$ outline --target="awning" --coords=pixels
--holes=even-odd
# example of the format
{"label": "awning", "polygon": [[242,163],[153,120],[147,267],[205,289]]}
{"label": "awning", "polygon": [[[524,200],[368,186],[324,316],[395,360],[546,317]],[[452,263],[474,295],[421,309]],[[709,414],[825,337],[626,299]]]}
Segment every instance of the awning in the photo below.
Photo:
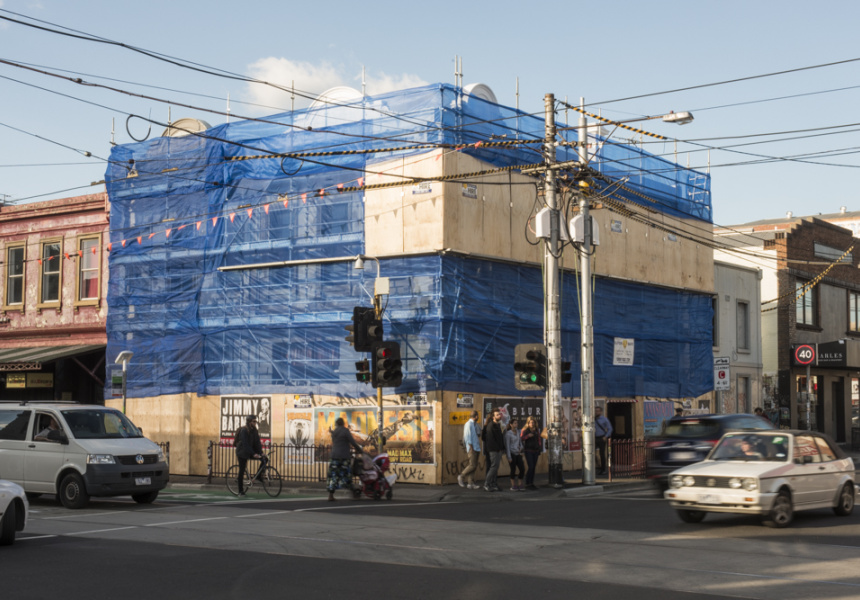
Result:
{"label": "awning", "polygon": [[633,397],[620,397],[618,398],[610,398],[606,399],[606,402],[611,403],[636,403],[638,402],[637,398]]}
{"label": "awning", "polygon": [[0,349],[0,371],[21,371],[40,370],[42,364],[69,357],[102,350],[107,347],[103,344],[93,345],[50,346],[8,349]]}

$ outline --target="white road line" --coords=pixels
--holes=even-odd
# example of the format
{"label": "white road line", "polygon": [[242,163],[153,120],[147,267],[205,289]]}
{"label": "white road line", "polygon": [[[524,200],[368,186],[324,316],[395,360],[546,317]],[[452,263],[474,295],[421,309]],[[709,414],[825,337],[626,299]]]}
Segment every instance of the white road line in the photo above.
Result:
{"label": "white road line", "polygon": [[91,534],[125,530],[136,529],[139,527],[137,526],[130,526],[126,527],[122,527],[105,529],[85,531],[79,532],[73,532],[62,535],[72,536]]}

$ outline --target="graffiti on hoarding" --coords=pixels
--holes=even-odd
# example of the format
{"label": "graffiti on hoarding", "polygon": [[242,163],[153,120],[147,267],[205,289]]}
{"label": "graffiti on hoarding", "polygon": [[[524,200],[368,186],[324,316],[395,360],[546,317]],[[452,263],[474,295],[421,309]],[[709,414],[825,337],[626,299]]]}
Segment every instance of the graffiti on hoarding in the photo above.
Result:
{"label": "graffiti on hoarding", "polygon": [[[417,463],[430,464],[434,462],[435,424],[433,407],[410,408],[404,407],[386,407],[383,412],[382,434],[386,441],[384,450],[388,452],[392,463]],[[364,406],[362,407],[317,407],[313,409],[315,444],[328,447],[331,443],[331,431],[335,426],[336,419],[343,418],[356,441],[365,448],[375,450],[378,442],[379,426],[377,419],[377,406]],[[327,457],[319,456],[316,460],[327,460]]]}
{"label": "graffiti on hoarding", "polygon": [[425,479],[425,474],[423,469],[399,465],[395,467],[395,471],[398,481],[409,482],[409,481],[416,482],[423,482]]}

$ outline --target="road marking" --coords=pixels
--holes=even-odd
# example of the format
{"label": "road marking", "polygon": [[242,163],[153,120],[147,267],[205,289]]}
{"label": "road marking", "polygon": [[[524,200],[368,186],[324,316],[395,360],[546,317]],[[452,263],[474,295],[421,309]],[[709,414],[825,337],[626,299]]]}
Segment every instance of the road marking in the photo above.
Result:
{"label": "road marking", "polygon": [[[366,503],[358,503],[335,506],[331,506],[313,507],[293,510],[292,512],[323,511],[324,510],[345,510],[366,507],[385,507],[389,508],[402,507],[410,507],[426,505],[434,505],[438,506],[444,503],[436,502],[419,502],[414,503],[399,503],[395,504],[389,503],[376,503],[372,504]],[[462,502],[452,502],[444,502],[445,505],[451,505],[462,504]]]}
{"label": "road marking", "polygon": [[72,532],[64,535],[74,536],[79,535],[84,535],[88,534],[101,533],[124,530],[137,529],[139,526],[129,526],[127,527],[122,527],[106,529],[85,531],[79,532]]}

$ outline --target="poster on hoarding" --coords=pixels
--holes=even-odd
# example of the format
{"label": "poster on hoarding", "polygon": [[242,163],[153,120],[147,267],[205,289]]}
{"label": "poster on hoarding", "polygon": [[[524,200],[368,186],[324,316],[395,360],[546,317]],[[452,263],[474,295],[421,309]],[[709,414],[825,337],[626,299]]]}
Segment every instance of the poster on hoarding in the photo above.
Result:
{"label": "poster on hoarding", "polygon": [[484,414],[489,416],[496,407],[501,411],[501,424],[503,432],[512,419],[517,419],[520,430],[524,427],[527,417],[535,417],[541,432],[546,425],[544,421],[544,398],[536,397],[484,397]]}
{"label": "poster on hoarding", "polygon": [[285,464],[311,464],[314,460],[315,432],[313,426],[313,411],[310,407],[306,409],[285,409],[285,443],[284,460]]}
{"label": "poster on hoarding", "polygon": [[675,415],[675,406],[674,402],[668,401],[650,401],[646,400],[644,403],[644,433],[646,438],[660,435],[663,431],[666,422]]}
{"label": "poster on hoarding", "polygon": [[577,398],[562,400],[563,420],[562,426],[563,444],[566,451],[582,451],[582,419],[581,400]]}
{"label": "poster on hoarding", "polygon": [[220,396],[220,440],[222,445],[232,445],[235,432],[240,427],[245,425],[247,416],[254,415],[258,417],[258,429],[262,444],[264,448],[271,445],[272,421],[271,396],[236,395]]}
{"label": "poster on hoarding", "polygon": [[[434,463],[435,425],[433,406],[413,407],[409,406],[384,407],[382,433],[386,440],[385,449],[392,463],[417,463],[430,464]],[[315,407],[313,411],[315,443],[321,447],[331,445],[331,431],[335,426],[336,419],[343,418],[357,443],[370,452],[376,452],[378,433],[377,406],[349,406],[347,407]],[[324,449],[317,456],[316,461],[329,461],[328,450]]]}

